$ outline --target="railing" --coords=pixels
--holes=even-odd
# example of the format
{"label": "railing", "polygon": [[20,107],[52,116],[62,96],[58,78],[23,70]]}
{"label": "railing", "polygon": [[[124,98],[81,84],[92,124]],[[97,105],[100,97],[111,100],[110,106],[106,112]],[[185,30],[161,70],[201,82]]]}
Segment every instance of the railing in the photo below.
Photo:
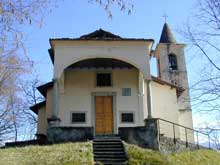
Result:
{"label": "railing", "polygon": [[[181,141],[185,141],[186,148],[187,146],[188,148],[189,143],[197,145],[198,149],[201,145],[199,139],[201,136],[205,137],[206,140],[203,141],[206,141],[208,144],[208,148],[211,148],[210,139],[210,135],[206,133],[181,125],[164,119],[159,118],[155,118],[157,119],[158,129],[159,141],[160,139],[162,134],[164,133],[164,135],[168,134],[166,131],[166,133],[162,131],[166,130],[170,133],[171,130],[171,134],[168,135],[170,136],[168,137],[173,138],[175,144],[176,144],[178,137]],[[169,125],[166,125],[170,128],[160,129],[165,126],[167,126],[162,124],[164,123]],[[191,132],[193,136],[191,138],[189,135],[190,131]],[[184,130],[182,135],[181,129]],[[182,139],[183,136],[184,136],[186,138]]]}

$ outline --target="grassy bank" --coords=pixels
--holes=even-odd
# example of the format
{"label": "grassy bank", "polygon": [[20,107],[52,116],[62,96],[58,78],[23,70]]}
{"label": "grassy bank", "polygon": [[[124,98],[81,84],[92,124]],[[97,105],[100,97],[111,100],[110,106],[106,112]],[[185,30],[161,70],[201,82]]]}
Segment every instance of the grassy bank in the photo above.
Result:
{"label": "grassy bank", "polygon": [[[0,149],[0,164],[3,165],[92,165],[93,163],[92,142],[85,142],[83,143],[72,143],[60,144],[44,146],[31,146],[18,148],[14,148]],[[170,154],[164,155],[157,151],[153,151],[148,149],[144,149],[134,145],[125,144],[127,152],[129,157],[128,164],[131,165],[220,165],[220,153],[212,150],[205,150],[187,151],[179,153],[174,154]]]}
{"label": "grassy bank", "polygon": [[171,154],[164,155],[160,153],[159,152],[141,148],[134,145],[126,144],[126,149],[128,153],[129,159],[128,164],[131,165],[220,165],[220,153],[212,150],[205,150],[187,151],[179,153]]}
{"label": "grassy bank", "polygon": [[17,148],[13,148],[1,149],[0,152],[0,164],[3,165],[74,165],[80,165],[84,164],[87,165],[92,165],[93,163],[92,145],[89,141],[84,143],[72,143],[60,144],[44,146],[32,146]]}

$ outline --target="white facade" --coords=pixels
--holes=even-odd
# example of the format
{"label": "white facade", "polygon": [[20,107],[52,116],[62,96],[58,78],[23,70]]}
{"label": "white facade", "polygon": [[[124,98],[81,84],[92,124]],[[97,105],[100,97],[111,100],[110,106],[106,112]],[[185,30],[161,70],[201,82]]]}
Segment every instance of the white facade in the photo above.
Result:
{"label": "white facade", "polygon": [[[84,70],[70,70],[66,71],[65,76],[66,77],[65,82],[65,90],[64,94],[59,96],[59,110],[60,108],[59,115],[61,121],[60,126],[80,126],[93,127],[94,115],[91,113],[95,113],[92,110],[92,93],[115,92],[116,94],[116,107],[117,111],[116,115],[115,115],[118,127],[123,126],[127,127],[130,126],[135,126],[144,125],[143,121],[144,117],[140,115],[139,104],[138,79],[138,71],[135,69],[128,70],[124,69],[120,70],[114,70],[110,71],[112,74],[113,87],[96,87],[96,71]],[[75,124],[71,123],[71,119],[70,117],[72,112],[86,112],[86,122],[83,124]],[[120,122],[120,112],[132,112],[135,118],[133,123],[125,124]],[[131,88],[131,96],[122,96],[122,88]]]}
{"label": "white facade", "polygon": [[[144,120],[150,117],[164,119],[174,123],[179,124],[192,128],[192,115],[190,111],[185,112],[179,111],[180,107],[187,105],[190,107],[190,102],[183,104],[180,100],[182,96],[188,95],[187,91],[177,95],[179,87],[175,84],[172,84],[169,73],[167,73],[168,66],[167,51],[167,45],[161,44],[157,47],[155,56],[161,62],[158,64],[160,71],[160,77],[151,79],[149,62],[152,49],[153,41],[149,40],[90,40],[52,39],[50,42],[53,52],[54,64],[54,83],[52,87],[48,88],[46,95],[46,107],[39,110],[39,115],[38,132],[46,135],[46,130],[48,126],[46,119],[53,117],[61,120],[54,126],[65,127],[91,127],[96,129],[96,110],[95,96],[113,96],[113,121],[114,129],[113,133],[117,135],[119,127],[141,127],[145,126]],[[122,62],[132,65],[132,68],[121,67],[111,68],[70,68],[70,66],[82,61],[93,59],[99,59],[101,58],[119,60]],[[110,73],[112,82],[111,86],[105,87],[98,87],[96,83],[97,73]],[[171,46],[170,51],[179,55],[177,61],[181,61],[179,67],[186,72],[184,54],[182,45]],[[72,113],[85,113],[85,122],[77,123],[72,122]],[[168,124],[161,128],[161,133],[169,137],[173,137],[173,126]],[[133,113],[133,122],[122,122],[122,113]],[[187,75],[185,74],[178,77],[182,83],[184,88],[188,87]],[[131,89],[131,94],[128,96],[123,96],[121,91],[125,88]],[[176,128],[176,138],[182,138],[180,129]]]}
{"label": "white facade", "polygon": [[70,65],[82,60],[94,58],[109,58],[118,59],[124,61],[133,65],[141,71],[146,79],[150,79],[150,72],[149,57],[153,43],[149,41],[122,41],[124,42],[116,41],[60,41],[52,40],[51,43],[55,53],[54,72],[54,78],[60,78],[61,75],[64,69]]}

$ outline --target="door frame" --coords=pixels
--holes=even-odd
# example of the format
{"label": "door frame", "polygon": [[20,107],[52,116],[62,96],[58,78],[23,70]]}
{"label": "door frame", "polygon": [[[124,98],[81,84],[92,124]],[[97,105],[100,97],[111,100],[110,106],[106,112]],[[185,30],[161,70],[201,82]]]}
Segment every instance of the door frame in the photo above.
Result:
{"label": "door frame", "polygon": [[96,133],[96,127],[95,129],[96,123],[96,102],[95,97],[98,96],[112,96],[112,102],[113,118],[113,134],[118,134],[117,123],[117,117],[116,102],[116,94],[117,96],[116,92],[92,92],[91,94],[92,102],[91,107],[92,105],[91,110],[92,108],[91,115],[92,118],[91,119],[93,126],[94,130],[93,128],[93,134],[95,137]]}

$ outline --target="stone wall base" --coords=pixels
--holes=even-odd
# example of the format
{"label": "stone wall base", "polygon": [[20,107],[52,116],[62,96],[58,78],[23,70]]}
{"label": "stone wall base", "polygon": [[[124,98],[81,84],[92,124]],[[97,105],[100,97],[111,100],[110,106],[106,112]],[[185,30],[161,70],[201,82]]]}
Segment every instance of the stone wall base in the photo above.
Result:
{"label": "stone wall base", "polygon": [[197,144],[189,143],[184,142],[186,141],[182,141],[179,139],[175,139],[175,142],[173,138],[166,137],[162,136],[161,138],[160,136],[159,146],[159,150],[163,153],[169,153],[185,151],[190,150],[203,149],[201,148],[206,149],[207,149],[206,147],[195,145]]}
{"label": "stone wall base", "polygon": [[36,134],[37,140],[39,145],[40,144],[47,144],[47,136],[43,134]]}
{"label": "stone wall base", "polygon": [[[137,145],[141,147],[150,149],[159,150],[164,153],[181,152],[179,151],[189,150],[193,150],[201,148],[205,148],[204,147],[195,145],[197,144],[187,143],[178,139],[169,138],[170,137],[160,136],[158,133],[158,123],[157,119],[146,119],[145,122],[145,126],[137,127],[122,127],[118,128],[119,136],[120,136],[122,140],[126,141],[128,143]],[[73,142],[91,140],[93,137],[93,127],[49,127],[47,131],[47,141],[52,144],[54,143],[69,142]]]}
{"label": "stone wall base", "polygon": [[54,143],[69,142],[84,141],[89,140],[93,138],[93,128],[91,127],[49,127],[47,130],[47,139],[49,143]]}
{"label": "stone wall base", "polygon": [[123,140],[128,143],[137,145],[144,148],[148,148],[158,150],[159,146],[158,147],[158,142],[156,136],[157,138],[157,132],[150,130],[146,127],[120,127],[119,130],[119,135],[121,138]]}
{"label": "stone wall base", "polygon": [[158,137],[157,124],[157,120],[153,119],[149,119],[145,121],[146,125],[147,126],[137,127],[120,127],[119,130],[119,135],[122,139],[123,140],[129,143],[138,145],[139,146],[144,148],[148,148],[158,150],[159,148]]}
{"label": "stone wall base", "polygon": [[179,139],[175,139],[167,137],[163,136],[160,136],[158,130],[158,124],[157,119],[146,119],[145,122],[145,126],[141,127],[120,127],[119,130],[119,135],[122,139],[128,143],[137,145],[144,148],[152,149],[161,151],[163,153],[168,153],[179,152],[189,150],[194,150],[204,148],[206,147],[201,146],[196,145],[198,144],[188,143],[184,142],[186,141],[182,141]]}

